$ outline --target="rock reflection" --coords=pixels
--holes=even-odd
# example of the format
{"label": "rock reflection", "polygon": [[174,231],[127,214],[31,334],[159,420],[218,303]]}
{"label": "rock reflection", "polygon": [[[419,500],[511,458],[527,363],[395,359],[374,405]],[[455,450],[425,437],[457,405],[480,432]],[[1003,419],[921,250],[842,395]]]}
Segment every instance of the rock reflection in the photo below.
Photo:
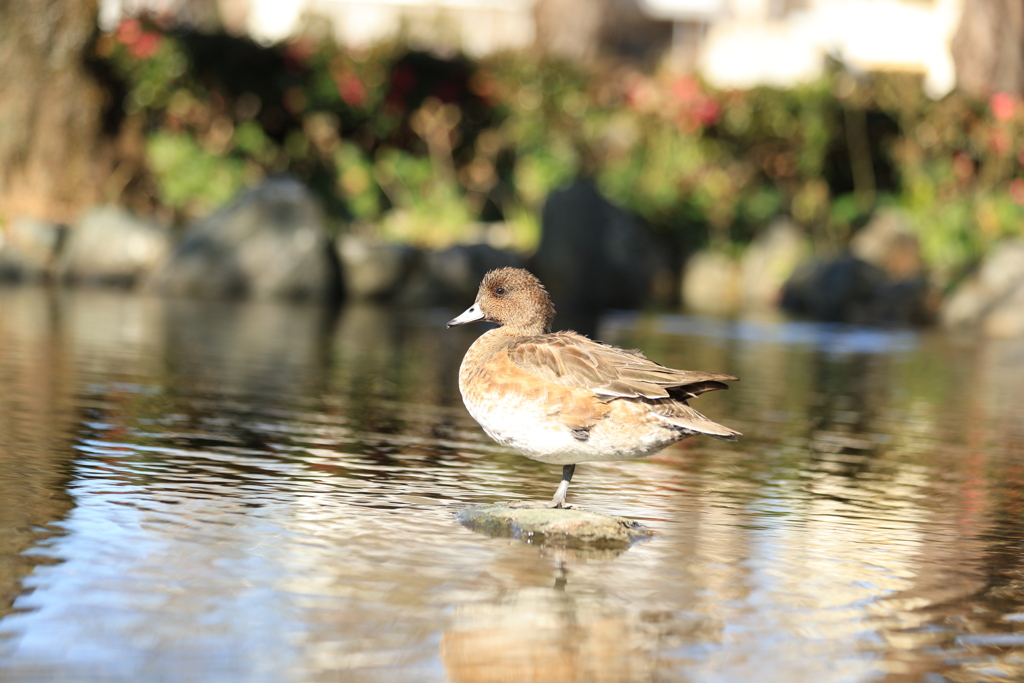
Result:
{"label": "rock reflection", "polygon": [[166,331],[167,346],[166,361],[174,388],[197,393],[219,395],[224,394],[263,399],[268,402],[279,396],[315,396],[323,394],[327,385],[324,369],[328,362],[330,353],[328,332],[332,328],[335,308],[309,303],[206,301],[168,299],[164,302],[165,316],[160,327]]}

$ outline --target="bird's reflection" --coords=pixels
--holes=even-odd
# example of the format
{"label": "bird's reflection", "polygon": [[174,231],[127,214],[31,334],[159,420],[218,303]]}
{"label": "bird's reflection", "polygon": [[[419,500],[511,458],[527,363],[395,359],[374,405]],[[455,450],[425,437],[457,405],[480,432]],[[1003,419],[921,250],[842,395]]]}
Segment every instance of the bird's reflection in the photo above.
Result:
{"label": "bird's reflection", "polygon": [[592,681],[596,682],[650,680],[667,664],[651,654],[681,632],[692,634],[701,628],[702,619],[648,614],[619,605],[585,590],[573,590],[570,579],[570,561],[556,560],[554,585],[547,587],[525,587],[503,591],[489,599],[457,606],[450,626],[441,636],[440,655],[450,680],[456,683],[488,683],[500,681],[533,681],[537,682]]}

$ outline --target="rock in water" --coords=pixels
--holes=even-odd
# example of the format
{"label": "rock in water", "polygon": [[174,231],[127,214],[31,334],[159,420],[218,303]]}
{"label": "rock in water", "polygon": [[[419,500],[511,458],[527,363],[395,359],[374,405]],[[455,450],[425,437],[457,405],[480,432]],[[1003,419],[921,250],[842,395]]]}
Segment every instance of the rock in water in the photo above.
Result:
{"label": "rock in water", "polygon": [[327,233],[321,208],[307,188],[294,178],[273,179],[243,195],[231,205],[189,228],[168,263],[156,276],[153,287],[164,294],[207,297],[249,296],[255,298],[331,299],[340,295],[341,285],[338,259]]}
{"label": "rock in water", "polygon": [[812,252],[811,243],[804,230],[787,217],[778,217],[759,232],[745,250],[741,260],[742,298],[744,308],[750,310],[778,308],[785,283],[804,258]]}
{"label": "rock in water", "polygon": [[922,278],[925,268],[924,261],[919,241],[907,219],[898,211],[886,210],[880,212],[866,225],[853,236],[850,243],[850,250],[853,255],[884,271],[891,281],[898,282]]}
{"label": "rock in water", "polygon": [[575,508],[556,509],[540,504],[521,504],[498,503],[467,508],[456,515],[466,527],[490,536],[522,539],[549,545],[559,545],[570,548],[601,549],[622,549],[651,536],[651,532],[632,520],[620,517],[606,515]]}
{"label": "rock in water", "polygon": [[57,224],[24,216],[16,218],[0,229],[0,281],[36,282],[47,279],[52,276],[60,248],[66,237],[67,227]]}
{"label": "rock in water", "polygon": [[882,212],[852,238],[849,251],[834,258],[807,262],[798,267],[786,282],[783,292],[782,305],[789,312],[824,321],[870,324],[927,324],[934,316],[934,299],[925,270],[919,242],[906,221],[898,212]]}
{"label": "rock in water", "polygon": [[348,233],[338,238],[335,245],[342,265],[346,295],[357,300],[390,300],[404,285],[419,256],[417,250],[410,246],[371,241]]}
{"label": "rock in water", "polygon": [[959,330],[979,330],[989,337],[1005,338],[1024,336],[1024,240],[1008,240],[997,245],[983,259],[974,273],[958,286],[944,304],[941,314],[941,322],[945,328]]}
{"label": "rock in water", "polygon": [[709,250],[702,250],[690,257],[685,265],[681,286],[681,298],[686,310],[701,314],[720,315],[727,315],[736,311],[740,306],[742,281],[739,264],[727,255]]}
{"label": "rock in water", "polygon": [[61,279],[77,283],[122,286],[133,286],[148,276],[166,259],[170,249],[170,237],[167,230],[155,223],[135,216],[124,208],[107,204],[88,211],[78,223],[68,231],[65,244],[58,260],[57,273]]}

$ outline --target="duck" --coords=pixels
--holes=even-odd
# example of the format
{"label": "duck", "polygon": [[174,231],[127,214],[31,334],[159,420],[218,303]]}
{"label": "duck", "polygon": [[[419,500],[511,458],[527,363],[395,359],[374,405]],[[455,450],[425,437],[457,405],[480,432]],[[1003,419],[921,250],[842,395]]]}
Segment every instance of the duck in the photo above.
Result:
{"label": "duck", "polygon": [[472,306],[446,324],[448,328],[480,321],[497,325],[479,336],[468,349],[459,367],[458,384],[465,406],[472,417],[493,440],[539,462],[563,465],[562,478],[548,507],[566,508],[566,494],[578,463],[628,460],[646,457],[690,436],[703,435],[734,442],[741,434],[700,414],[687,401],[709,391],[729,388],[726,382],[740,379],[728,374],[672,369],[650,360],[639,350],[628,350],[591,339],[573,331],[551,332],[555,311],[550,295],[537,277],[523,268],[504,267],[485,273]]}

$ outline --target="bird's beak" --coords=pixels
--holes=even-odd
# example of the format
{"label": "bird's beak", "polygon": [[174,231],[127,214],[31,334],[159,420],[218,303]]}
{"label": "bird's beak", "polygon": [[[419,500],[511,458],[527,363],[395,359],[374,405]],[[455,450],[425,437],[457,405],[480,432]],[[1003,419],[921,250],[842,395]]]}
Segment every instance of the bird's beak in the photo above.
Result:
{"label": "bird's beak", "polygon": [[462,313],[448,322],[446,326],[449,328],[453,326],[465,324],[482,320],[486,317],[477,301],[475,303]]}

